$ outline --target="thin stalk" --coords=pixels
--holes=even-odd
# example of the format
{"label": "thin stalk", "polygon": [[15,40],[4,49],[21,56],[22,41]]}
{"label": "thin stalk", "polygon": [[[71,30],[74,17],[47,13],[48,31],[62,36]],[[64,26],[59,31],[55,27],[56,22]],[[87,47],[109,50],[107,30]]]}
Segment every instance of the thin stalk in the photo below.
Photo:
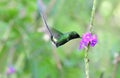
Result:
{"label": "thin stalk", "polygon": [[91,15],[89,27],[89,31],[92,31],[94,19],[96,6],[96,0],[93,0],[93,5]]}
{"label": "thin stalk", "polygon": [[[89,57],[88,59],[89,46],[86,48],[85,55],[85,72],[86,78],[89,78]],[[92,32],[93,24],[95,14],[96,4],[96,0],[93,0],[93,5],[91,15],[89,27],[89,31]]]}
{"label": "thin stalk", "polygon": [[88,52],[89,48],[86,48],[85,55],[85,60],[84,58],[85,64],[85,70],[86,78],[89,78],[89,63]]}

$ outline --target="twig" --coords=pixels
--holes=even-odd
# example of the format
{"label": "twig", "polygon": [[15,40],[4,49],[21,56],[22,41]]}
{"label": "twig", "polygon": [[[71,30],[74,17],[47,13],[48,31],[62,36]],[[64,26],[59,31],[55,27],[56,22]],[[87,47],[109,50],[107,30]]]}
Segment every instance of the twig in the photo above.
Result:
{"label": "twig", "polygon": [[[86,48],[85,55],[85,70],[86,78],[89,78],[89,57],[88,59],[89,46]],[[96,5],[96,0],[93,0],[93,5],[91,15],[89,27],[89,31],[92,32],[92,30],[94,18]]]}
{"label": "twig", "polygon": [[62,67],[61,68],[61,64],[56,51],[54,45],[53,48],[53,54],[57,64],[57,67],[60,71]]}
{"label": "twig", "polygon": [[89,27],[89,31],[92,31],[93,23],[95,14],[96,4],[96,0],[93,0],[93,5],[91,15]]}
{"label": "twig", "polygon": [[85,55],[85,70],[86,78],[89,78],[89,64],[88,51],[90,49],[86,48]]}
{"label": "twig", "polygon": [[56,47],[54,46],[52,46],[53,50],[53,55],[55,59],[56,63],[56,65],[60,73],[60,78],[65,78],[62,76],[64,76],[62,68],[62,66],[61,62],[57,53]]}
{"label": "twig", "polygon": [[120,55],[118,53],[116,57],[115,55],[114,62],[114,68],[113,69],[112,78],[116,78],[116,73],[118,68],[118,64],[120,61]]}

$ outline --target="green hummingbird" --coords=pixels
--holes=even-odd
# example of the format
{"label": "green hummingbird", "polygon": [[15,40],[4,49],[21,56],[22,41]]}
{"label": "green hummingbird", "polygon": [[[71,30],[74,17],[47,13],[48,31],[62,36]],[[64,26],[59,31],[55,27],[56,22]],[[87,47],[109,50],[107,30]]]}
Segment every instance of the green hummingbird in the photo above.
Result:
{"label": "green hummingbird", "polygon": [[42,20],[48,31],[49,31],[51,40],[56,46],[57,47],[64,45],[64,44],[73,39],[80,38],[81,38],[79,34],[77,32],[73,31],[65,33],[63,33],[55,29],[53,29],[53,33],[50,29],[51,28],[49,28],[44,15],[42,12],[42,10],[40,6],[40,4],[38,4],[38,9],[40,14],[42,18]]}
{"label": "green hummingbird", "polygon": [[79,34],[74,31],[69,32],[65,33],[63,33],[55,29],[52,30],[56,33],[53,33],[53,36],[51,36],[51,40],[56,46],[57,47],[61,46],[62,45],[63,45],[69,41],[73,39],[80,38]]}

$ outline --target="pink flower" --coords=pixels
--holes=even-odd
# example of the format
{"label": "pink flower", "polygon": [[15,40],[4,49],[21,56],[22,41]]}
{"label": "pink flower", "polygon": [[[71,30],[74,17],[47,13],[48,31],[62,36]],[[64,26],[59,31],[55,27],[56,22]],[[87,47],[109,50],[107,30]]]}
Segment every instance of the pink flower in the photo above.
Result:
{"label": "pink flower", "polygon": [[83,34],[82,39],[80,42],[80,47],[78,48],[82,49],[88,46],[89,43],[91,47],[94,47],[96,45],[97,41],[97,35],[96,35],[91,36],[93,35],[89,32],[86,32],[88,33]]}
{"label": "pink flower", "polygon": [[82,38],[82,42],[83,42],[85,46],[88,46],[90,40],[92,36],[91,33],[87,33],[83,34]]}
{"label": "pink flower", "polygon": [[14,68],[11,66],[10,65],[7,69],[6,73],[9,75],[9,74],[13,74],[15,72],[15,68]]}

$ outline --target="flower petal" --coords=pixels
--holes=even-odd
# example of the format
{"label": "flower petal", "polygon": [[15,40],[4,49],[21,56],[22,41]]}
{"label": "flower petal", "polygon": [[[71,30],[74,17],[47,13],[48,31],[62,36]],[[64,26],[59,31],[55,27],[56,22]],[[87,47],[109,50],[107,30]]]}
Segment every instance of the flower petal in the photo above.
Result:
{"label": "flower petal", "polygon": [[88,45],[91,39],[92,35],[92,34],[88,32],[84,34],[82,38],[83,42],[84,42],[85,46],[89,46]]}
{"label": "flower petal", "polygon": [[96,45],[97,41],[97,35],[93,35],[90,41],[90,46],[93,47]]}

